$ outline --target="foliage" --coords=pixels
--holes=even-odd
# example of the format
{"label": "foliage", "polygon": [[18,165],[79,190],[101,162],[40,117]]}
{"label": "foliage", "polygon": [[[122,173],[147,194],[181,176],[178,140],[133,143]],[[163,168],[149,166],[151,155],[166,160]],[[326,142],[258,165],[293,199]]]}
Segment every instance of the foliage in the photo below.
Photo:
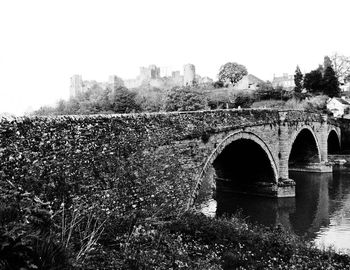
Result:
{"label": "foliage", "polygon": [[[207,217],[200,213],[189,211],[167,221],[150,217],[148,213],[132,214],[121,216],[112,214],[109,219],[98,225],[88,210],[81,206],[63,214],[63,210],[54,213],[50,210],[50,203],[45,203],[29,193],[22,190],[17,190],[2,188],[2,197],[19,203],[18,208],[23,216],[16,216],[17,220],[8,221],[6,226],[0,230],[1,243],[0,248],[0,267],[7,269],[141,269],[233,269],[237,268],[248,269],[290,269],[294,267],[302,269],[319,269],[333,267],[337,269],[344,269],[350,262],[350,257],[342,255],[338,255],[331,251],[320,251],[291,234],[285,231],[279,226],[272,228],[259,227],[249,224],[239,216],[215,219]],[[28,220],[25,224],[20,220]],[[87,223],[82,221],[87,219]]]}
{"label": "foliage", "polygon": [[68,250],[64,248],[62,244],[57,241],[55,230],[54,217],[50,203],[44,203],[36,196],[17,187],[12,182],[2,182],[0,186],[0,216],[13,213],[1,222],[0,233],[1,244],[0,247],[0,269],[67,269],[69,265],[68,260]]}
{"label": "foliage", "polygon": [[89,257],[96,246],[103,229],[104,222],[98,217],[91,206],[87,208],[81,203],[84,202],[77,197],[74,199],[78,204],[68,208],[63,203],[58,211],[54,211],[52,202],[43,202],[34,194],[23,190],[21,187],[17,188],[13,183],[9,182],[1,183],[0,196],[1,194],[0,209],[0,215],[12,214],[1,220],[0,235],[1,242],[0,249],[0,269],[23,269],[65,269],[73,265],[83,265],[85,260]]}
{"label": "foliage", "polygon": [[108,89],[110,88],[103,89],[96,85],[87,91],[75,97],[70,98],[68,101],[60,100],[56,107],[43,107],[33,113],[33,115],[67,115],[88,114],[111,113],[124,113],[137,112],[140,110],[140,106],[136,102],[136,93],[131,91],[124,87],[119,87],[114,90]]}
{"label": "foliage", "polygon": [[319,96],[315,96],[307,97],[303,100],[292,98],[294,99],[291,99],[286,102],[285,103],[283,107],[284,109],[303,110],[311,112],[320,113],[328,113],[326,105],[326,103],[329,98],[328,96],[324,95],[317,95]]}
{"label": "foliage", "polygon": [[162,110],[164,106],[166,97],[166,91],[157,88],[147,87],[141,87],[143,88],[134,89],[138,91],[137,92],[136,98],[136,102],[139,106],[141,111],[146,112],[157,112]]}
{"label": "foliage", "polygon": [[[333,67],[338,64],[332,61],[328,56],[324,56],[324,64],[322,67],[320,64],[319,68],[310,72],[305,74],[304,79],[304,87],[312,93],[321,93],[327,95],[331,97],[338,96],[340,95],[340,91],[338,77]],[[350,72],[350,65],[349,70]]]}
{"label": "foliage", "polygon": [[328,66],[329,67],[332,67],[332,61],[329,56],[325,56],[324,58],[324,62],[323,66],[324,70],[326,70]]}
{"label": "foliage", "polygon": [[338,54],[339,53],[334,53],[330,58],[332,62],[332,68],[333,68],[337,78],[339,79],[337,80],[349,80],[350,78],[350,57]]}
{"label": "foliage", "polygon": [[274,100],[270,99],[268,100],[263,100],[254,102],[251,106],[251,108],[270,108],[283,109],[285,105],[286,102],[282,100]]}
{"label": "foliage", "polygon": [[285,100],[283,101],[290,99],[292,96],[292,92],[290,91],[285,90],[283,87],[279,86],[275,88],[269,83],[263,83],[265,84],[261,84],[254,94],[256,100],[258,101],[271,99],[278,100]]}
{"label": "foliage", "polygon": [[136,93],[130,91],[126,88],[125,87],[121,87],[114,91],[113,91],[109,94],[110,110],[117,113],[126,113],[135,112],[139,111],[139,107],[136,103],[135,98],[136,97]]}
{"label": "foliage", "polygon": [[304,88],[308,90],[312,93],[322,92],[322,71],[321,73],[320,69],[317,69],[305,74],[304,79]]}
{"label": "foliage", "polygon": [[300,70],[299,66],[297,66],[296,69],[294,77],[294,84],[295,82],[294,92],[299,93],[301,93],[303,86],[303,82],[302,84],[303,79],[303,75]]}
{"label": "foliage", "polygon": [[107,245],[101,245],[97,253],[86,262],[84,269],[94,269],[98,268],[109,269],[223,269],[333,269],[343,269],[350,263],[350,257],[343,255],[338,255],[331,251],[321,251],[307,244],[297,237],[283,230],[281,226],[270,228],[248,224],[245,220],[238,216],[215,219],[206,217],[202,214],[192,211],[184,213],[175,219],[167,221],[152,219],[135,220],[129,224],[129,230],[116,230],[110,237],[112,241]]}
{"label": "foliage", "polygon": [[59,211],[55,215],[59,215],[60,229],[59,235],[61,244],[72,252],[71,256],[74,263],[74,265],[83,265],[85,261],[96,247],[104,228],[103,227],[105,221],[101,221],[102,214],[99,217],[91,206],[88,211],[84,208],[80,201],[76,199],[79,204],[72,207],[66,211],[64,203]]}
{"label": "foliage", "polygon": [[202,93],[192,90],[188,87],[178,88],[180,87],[174,87],[168,92],[164,107],[165,111],[191,111],[208,109],[208,101],[206,97]]}
{"label": "foliage", "polygon": [[305,99],[293,98],[286,100],[288,101],[276,100],[266,100],[254,102],[251,107],[254,108],[269,108],[295,110],[304,110],[312,112],[320,113],[328,113],[328,111],[326,107],[326,101],[327,101],[329,97],[325,95],[320,95],[316,96],[306,97]]}
{"label": "foliage", "polygon": [[339,83],[335,73],[332,67],[330,66],[328,67],[327,67],[324,74],[322,83],[323,87],[323,92],[330,97],[338,97],[340,96],[340,92]]}
{"label": "foliage", "polygon": [[224,83],[223,82],[219,80],[220,81],[215,81],[213,84],[214,88],[220,88],[224,87]]}
{"label": "foliage", "polygon": [[321,95],[317,96],[311,97],[305,100],[304,105],[304,109],[308,111],[315,112],[317,112],[328,113],[327,106],[327,101],[329,98],[328,96],[324,95]]}
{"label": "foliage", "polygon": [[236,93],[231,98],[232,101],[231,102],[235,108],[241,107],[242,108],[248,108],[253,104],[254,100],[254,96],[251,94],[244,91],[240,91]]}
{"label": "foliage", "polygon": [[239,81],[246,75],[248,74],[246,67],[237,63],[233,62],[228,62],[220,67],[219,73],[218,76],[219,81],[224,82],[222,83],[231,82],[233,86],[234,85]]}

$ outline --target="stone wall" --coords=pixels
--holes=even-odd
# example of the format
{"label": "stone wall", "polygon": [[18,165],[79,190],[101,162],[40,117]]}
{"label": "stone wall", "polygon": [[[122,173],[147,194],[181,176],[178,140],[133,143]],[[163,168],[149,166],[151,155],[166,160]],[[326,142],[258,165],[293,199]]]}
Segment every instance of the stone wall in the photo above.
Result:
{"label": "stone wall", "polygon": [[[160,215],[171,212],[176,213],[185,210],[198,185],[198,178],[210,156],[217,147],[230,133],[240,130],[253,134],[265,142],[277,167],[279,160],[279,112],[272,110],[218,110],[212,111],[117,115],[79,116],[66,116],[51,118],[38,117],[30,118],[2,119],[0,123],[0,178],[2,183],[9,181],[22,186],[26,190],[35,192],[44,200],[54,201],[57,207],[62,201],[69,202],[76,196],[84,196],[87,201],[98,204],[103,210],[123,213],[141,209],[155,215]],[[286,112],[289,126],[300,122],[309,123],[320,121],[319,115],[296,112]]]}
{"label": "stone wall", "polygon": [[21,185],[26,190],[33,190],[46,200],[55,200],[59,205],[63,199],[67,201],[75,194],[85,195],[92,200],[98,201],[111,211],[124,212],[139,208],[161,213],[170,209],[180,211],[184,208],[195,187],[195,180],[213,145],[208,143],[212,135],[243,127],[265,123],[274,123],[278,117],[277,113],[269,111],[229,111],[224,110],[201,112],[116,115],[106,116],[67,116],[52,118],[29,118],[3,119],[0,123],[0,173],[1,181],[8,180]]}

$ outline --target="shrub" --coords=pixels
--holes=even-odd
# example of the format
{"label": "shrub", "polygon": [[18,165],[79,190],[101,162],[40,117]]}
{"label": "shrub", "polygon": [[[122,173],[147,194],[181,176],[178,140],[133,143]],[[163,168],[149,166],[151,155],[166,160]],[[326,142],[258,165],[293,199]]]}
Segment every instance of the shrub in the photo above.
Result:
{"label": "shrub", "polygon": [[171,89],[168,94],[165,102],[165,106],[164,106],[166,111],[192,111],[208,109],[208,101],[204,94],[192,90],[188,87],[182,88],[174,87],[176,88]]}
{"label": "shrub", "polygon": [[318,96],[312,97],[306,100],[305,101],[304,109],[310,111],[315,112],[319,112],[328,113],[327,107],[326,105],[329,97],[325,95],[320,95],[322,96]]}
{"label": "shrub", "polygon": [[57,239],[55,229],[54,219],[50,204],[42,202],[38,197],[15,186],[10,182],[2,182],[0,186],[0,216],[8,212],[15,213],[2,222],[0,230],[0,265],[6,269],[65,269],[69,267],[68,258],[68,251]]}
{"label": "shrub", "polygon": [[252,94],[248,93],[246,93],[243,91],[239,91],[233,95],[233,100],[234,107],[248,108],[252,105],[255,100]]}
{"label": "shrub", "polygon": [[272,108],[281,109],[285,107],[285,101],[277,100],[265,100],[261,101],[257,101],[255,102],[250,106],[253,108]]}

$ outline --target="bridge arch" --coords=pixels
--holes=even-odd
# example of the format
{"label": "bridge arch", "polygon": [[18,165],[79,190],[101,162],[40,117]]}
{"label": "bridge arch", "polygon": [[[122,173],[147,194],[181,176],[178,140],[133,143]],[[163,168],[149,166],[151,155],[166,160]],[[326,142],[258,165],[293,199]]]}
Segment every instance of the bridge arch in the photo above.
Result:
{"label": "bridge arch", "polygon": [[336,129],[334,127],[332,128],[331,128],[328,134],[327,138],[328,154],[337,154],[340,152],[341,148],[340,136],[339,135]]}
{"label": "bridge arch", "polygon": [[288,157],[289,165],[292,165],[296,163],[314,162],[317,163],[321,162],[321,157],[320,146],[316,135],[314,131],[310,126],[304,125],[295,132],[292,136],[290,145],[288,153]]}
{"label": "bridge arch", "polygon": [[[216,147],[211,153],[206,161],[200,174],[197,179],[196,186],[194,191],[194,195],[192,199],[192,203],[195,198],[205,176],[210,168],[213,168],[215,163],[231,146],[236,143],[242,143],[246,146],[253,149],[257,150],[260,157],[263,156],[265,157],[264,164],[261,164],[261,166],[267,166],[271,173],[271,179],[274,183],[278,183],[278,176],[277,163],[274,157],[266,143],[260,137],[255,134],[251,132],[247,132],[242,130],[238,130],[230,134],[223,139]],[[232,152],[232,148],[230,154],[235,154],[239,157],[244,151],[237,152]],[[253,153],[249,153],[250,155]],[[250,165],[254,166],[254,164]],[[260,164],[255,164],[256,165]]]}

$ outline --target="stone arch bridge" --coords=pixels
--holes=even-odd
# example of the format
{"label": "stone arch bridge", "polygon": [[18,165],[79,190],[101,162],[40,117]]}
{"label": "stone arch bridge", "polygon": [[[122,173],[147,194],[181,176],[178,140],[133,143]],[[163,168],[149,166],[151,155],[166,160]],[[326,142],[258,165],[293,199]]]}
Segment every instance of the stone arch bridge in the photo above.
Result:
{"label": "stone arch bridge", "polygon": [[[212,188],[277,197],[295,196],[295,182],[289,178],[289,170],[297,170],[319,172],[331,172],[332,168],[327,159],[328,153],[340,151],[341,133],[340,125],[321,114],[299,111],[251,110],[222,110],[141,114],[83,116],[66,116],[50,118],[30,118],[0,119],[0,181],[6,180],[19,183],[25,188],[30,190],[37,186],[43,186],[47,190],[52,191],[64,182],[64,189],[71,189],[68,194],[91,191],[78,186],[95,186],[91,190],[92,197],[99,194],[99,198],[105,198],[109,206],[122,211],[139,207],[148,208],[152,211],[161,211],[165,201],[175,210],[192,205],[199,191]],[[107,193],[114,196],[103,197]]]}
{"label": "stone arch bridge", "polygon": [[205,163],[197,181],[196,194],[204,181],[208,181],[211,186],[222,190],[276,197],[295,197],[295,182],[289,178],[289,171],[321,172],[328,173],[333,171],[332,163],[328,163],[328,155],[339,153],[341,146],[341,128],[334,123],[328,123],[327,115],[319,115],[297,111],[278,111],[278,120],[273,123],[259,123],[212,135],[213,149]]}

